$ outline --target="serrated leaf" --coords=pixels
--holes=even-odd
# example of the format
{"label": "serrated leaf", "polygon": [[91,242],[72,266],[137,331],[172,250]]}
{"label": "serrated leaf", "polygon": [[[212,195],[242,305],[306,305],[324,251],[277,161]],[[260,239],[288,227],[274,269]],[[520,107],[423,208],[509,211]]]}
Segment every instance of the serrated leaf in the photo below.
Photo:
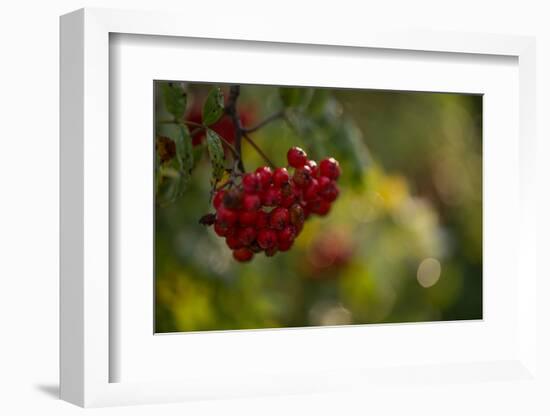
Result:
{"label": "serrated leaf", "polygon": [[205,102],[203,109],[203,124],[207,126],[211,125],[218,121],[224,112],[224,99],[223,94],[220,88],[214,86],[210,91]]}
{"label": "serrated leaf", "polygon": [[166,203],[175,201],[187,188],[191,175],[194,162],[192,142],[187,126],[174,123],[167,123],[159,126],[158,130],[161,135],[173,141],[175,145],[175,157],[168,161],[169,162],[161,165],[158,174],[158,193],[162,198],[160,199]]}
{"label": "serrated leaf", "polygon": [[285,107],[297,107],[302,109],[307,107],[311,100],[314,92],[313,88],[304,88],[284,87],[280,87],[279,90],[279,94],[282,101]]}
{"label": "serrated leaf", "polygon": [[187,182],[188,178],[189,177],[194,166],[194,159],[192,141],[188,128],[184,125],[179,125],[181,133],[176,141],[176,154],[179,164],[180,172]]}
{"label": "serrated leaf", "polygon": [[162,93],[165,106],[167,111],[173,115],[177,119],[183,116],[186,109],[187,101],[187,95],[181,85],[177,83],[166,82],[161,84]]}
{"label": "serrated leaf", "polygon": [[222,179],[225,169],[224,164],[225,166],[224,152],[221,139],[213,130],[207,129],[206,136],[207,146],[210,159],[212,167],[212,182],[216,183]]}

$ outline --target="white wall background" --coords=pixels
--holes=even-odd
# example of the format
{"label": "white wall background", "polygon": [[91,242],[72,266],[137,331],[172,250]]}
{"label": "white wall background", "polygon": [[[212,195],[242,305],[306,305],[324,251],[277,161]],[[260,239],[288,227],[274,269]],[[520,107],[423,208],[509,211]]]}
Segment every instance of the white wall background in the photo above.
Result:
{"label": "white wall background", "polygon": [[[206,2],[182,0],[90,0],[86,2],[63,0],[18,0],[4,3],[0,15],[0,147],[0,318],[0,415],[34,414],[72,415],[81,413],[81,409],[57,400],[58,354],[58,98],[59,75],[58,16],[83,6],[189,11],[189,19],[202,19],[208,25],[208,13],[222,13],[230,21],[235,13],[250,15],[251,25],[261,24],[262,20],[281,20],[281,31],[287,24],[304,24],[305,31],[309,21],[325,22],[327,31],[338,30],[338,25],[353,25],[359,32],[363,26],[383,24],[394,27],[416,27],[449,30],[536,35],[538,39],[538,111],[540,191],[539,224],[539,251],[542,257],[550,246],[548,217],[542,214],[550,212],[549,183],[550,126],[547,121],[550,113],[550,14],[545,8],[547,1],[464,0],[460,1],[401,0],[316,2],[283,0],[247,2],[239,0],[210,0]],[[480,414],[550,414],[550,404],[536,400],[543,392],[501,383],[484,392],[467,385],[438,386],[436,390],[414,389],[375,397],[342,393],[327,395],[236,400],[92,410],[96,415],[145,415],[156,411],[168,415],[190,415],[371,414],[444,414],[449,415]],[[550,350],[549,334],[541,332],[545,340],[543,345],[546,356]],[[543,281],[538,291],[550,294],[550,283]],[[550,277],[548,265],[540,263],[541,273]],[[550,316],[548,306],[540,305],[541,313]]]}

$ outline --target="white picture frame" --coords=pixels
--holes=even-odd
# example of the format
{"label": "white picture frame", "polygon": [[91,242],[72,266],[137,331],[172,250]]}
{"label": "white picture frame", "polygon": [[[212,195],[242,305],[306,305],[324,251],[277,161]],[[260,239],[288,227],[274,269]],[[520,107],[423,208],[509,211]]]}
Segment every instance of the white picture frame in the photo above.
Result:
{"label": "white picture frame", "polygon": [[[81,406],[99,406],[177,401],[201,398],[236,397],[256,395],[330,391],[370,385],[407,383],[414,379],[429,384],[436,380],[478,383],[485,379],[537,382],[536,339],[536,264],[534,175],[535,109],[535,43],[533,38],[503,35],[451,33],[363,31],[360,37],[353,33],[329,34],[313,25],[307,33],[291,29],[280,32],[275,24],[256,27],[245,35],[234,33],[229,25],[219,24],[202,25],[187,19],[184,27],[179,14],[95,9],[83,9],[61,17],[61,372],[61,398]],[[322,372],[330,372],[336,377],[320,378],[318,373],[295,374],[290,368],[281,368],[279,374],[260,379],[238,377],[226,371],[218,374],[215,381],[206,377],[176,381],[112,382],[111,366],[118,358],[111,346],[112,331],[110,311],[114,310],[109,278],[112,268],[109,249],[112,220],[110,216],[110,172],[113,168],[109,150],[109,103],[110,85],[109,58],[111,34],[121,34],[254,42],[277,42],[284,51],[285,44],[329,45],[333,48],[362,48],[417,51],[477,55],[501,55],[517,58],[519,71],[519,134],[517,238],[514,248],[518,261],[516,276],[521,270],[521,283],[517,292],[517,349],[496,361],[452,363],[443,358],[441,363],[425,365],[420,359],[415,367],[368,367],[368,371],[346,368],[320,368]],[[322,335],[329,338],[339,335],[327,328]],[[219,342],[229,334],[218,334]]]}

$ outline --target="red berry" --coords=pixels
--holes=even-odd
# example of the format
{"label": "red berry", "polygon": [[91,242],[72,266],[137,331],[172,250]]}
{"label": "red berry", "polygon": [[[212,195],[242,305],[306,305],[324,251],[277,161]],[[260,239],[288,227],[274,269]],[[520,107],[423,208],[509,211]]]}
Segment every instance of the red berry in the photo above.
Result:
{"label": "red berry", "polygon": [[312,174],[312,176],[316,178],[317,177],[319,176],[319,168],[317,164],[314,160],[308,160],[306,163],[306,165],[310,167]]}
{"label": "red berry", "polygon": [[232,233],[226,236],[226,243],[229,248],[233,250],[243,247],[243,245],[237,235],[236,235]]}
{"label": "red berry", "polygon": [[283,229],[288,223],[290,218],[289,210],[282,207],[278,207],[273,210],[270,215],[270,224],[272,228],[279,230]]}
{"label": "red berry", "polygon": [[287,181],[280,186],[282,196],[285,197],[287,197],[293,195],[294,189],[293,185],[289,182]]}
{"label": "red berry", "polygon": [[293,241],[296,235],[296,229],[294,226],[290,225],[285,227],[277,233],[278,241],[279,245],[284,245]]}
{"label": "red berry", "polygon": [[250,261],[253,257],[254,253],[250,250],[246,248],[242,248],[236,249],[233,251],[233,255],[234,259],[240,262],[246,262]]}
{"label": "red berry", "polygon": [[296,169],[293,176],[293,180],[296,185],[301,188],[305,188],[310,184],[312,179],[311,168],[308,166],[303,166],[303,167]]}
{"label": "red berry", "polygon": [[320,175],[325,176],[331,179],[335,180],[339,177],[341,172],[338,161],[333,158],[329,158],[321,161],[319,167],[320,171]]}
{"label": "red berry", "polygon": [[261,200],[259,196],[255,194],[245,194],[242,200],[242,209],[246,211],[255,211],[259,209],[261,205]]}
{"label": "red berry", "polygon": [[258,232],[257,241],[261,248],[266,249],[268,249],[276,246],[277,242],[277,235],[275,231],[269,229],[263,228],[265,229],[262,229]]}
{"label": "red berry", "polygon": [[297,204],[293,204],[295,205],[292,205],[289,211],[290,217],[289,215],[290,221],[290,223],[297,227],[301,227],[305,220],[305,214],[304,210],[301,205]]}
{"label": "red berry", "polygon": [[239,223],[243,226],[255,226],[257,219],[257,212],[255,211],[243,211],[239,213],[239,217],[238,219]]}
{"label": "red berry", "polygon": [[230,209],[240,209],[243,197],[243,191],[240,189],[234,188],[225,192],[223,199],[223,205]]}
{"label": "red berry", "polygon": [[234,211],[227,208],[223,205],[218,209],[217,213],[217,217],[218,221],[222,223],[227,225],[231,225],[235,224],[238,218],[238,214]]}
{"label": "red berry", "polygon": [[256,236],[256,229],[253,227],[249,226],[244,228],[240,228],[237,232],[237,237],[241,244],[245,246],[249,245],[255,240]]}
{"label": "red berry", "polygon": [[319,187],[318,181],[316,179],[312,178],[310,183],[305,190],[303,196],[306,201],[311,201],[317,198],[318,197]]}
{"label": "red berry", "polygon": [[331,202],[335,201],[339,195],[339,190],[338,186],[335,181],[333,181],[327,185],[320,194],[322,198],[326,201]]}
{"label": "red berry", "polygon": [[291,195],[292,196],[283,196],[281,200],[280,205],[285,208],[288,208],[294,204],[296,200],[295,196]]}
{"label": "red berry", "polygon": [[221,237],[225,237],[229,232],[231,228],[225,223],[223,223],[218,220],[214,224],[214,230],[217,235]]}
{"label": "red berry", "polygon": [[293,243],[293,241],[288,241],[290,242],[285,242],[281,244],[279,244],[278,249],[279,251],[283,252],[287,251],[292,247]]}
{"label": "red berry", "polygon": [[304,166],[306,164],[307,160],[307,155],[304,150],[298,147],[293,147],[287,151],[287,158],[289,165],[295,168],[300,168]]}
{"label": "red berry", "polygon": [[313,202],[310,207],[311,211],[312,212],[320,216],[325,216],[330,210],[331,206],[330,202],[329,202],[325,200],[320,200]]}
{"label": "red berry", "polygon": [[255,240],[254,242],[247,247],[254,253],[258,253],[262,251],[263,250]]}
{"label": "red berry", "polygon": [[220,190],[216,192],[213,199],[213,205],[216,210],[222,205],[224,196],[226,191]]}
{"label": "red berry", "polygon": [[257,229],[267,228],[269,225],[269,215],[267,212],[263,211],[258,211],[257,214],[256,225]]}
{"label": "red berry", "polygon": [[276,254],[278,250],[276,246],[269,248],[265,250],[265,254],[267,257],[271,257],[275,255]]}
{"label": "red berry", "polygon": [[256,169],[256,171],[255,171],[258,176],[260,183],[260,187],[263,189],[267,189],[270,184],[271,184],[272,180],[272,172],[270,168],[266,166],[264,166]]}
{"label": "red berry", "polygon": [[273,182],[275,186],[280,187],[281,187],[289,182],[290,176],[286,168],[282,167],[276,168],[273,174]]}
{"label": "red berry", "polygon": [[317,179],[319,186],[319,192],[324,192],[324,191],[331,183],[332,182],[331,179],[325,176],[321,176]]}
{"label": "red berry", "polygon": [[273,187],[266,190],[266,191],[261,194],[261,200],[263,204],[263,205],[270,206],[275,206],[280,204],[282,197],[280,189],[274,188]]}
{"label": "red berry", "polygon": [[257,174],[255,173],[246,173],[242,178],[242,182],[243,188],[246,193],[255,193],[259,191],[260,187],[260,180]]}

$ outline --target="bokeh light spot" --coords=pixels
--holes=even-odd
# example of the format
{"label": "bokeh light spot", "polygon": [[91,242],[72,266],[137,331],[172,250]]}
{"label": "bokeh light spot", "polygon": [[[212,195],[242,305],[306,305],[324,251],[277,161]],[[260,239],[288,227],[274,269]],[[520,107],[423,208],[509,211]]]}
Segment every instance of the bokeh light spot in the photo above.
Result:
{"label": "bokeh light spot", "polygon": [[441,266],[440,262],[436,259],[432,258],[425,258],[420,264],[417,271],[417,279],[420,285],[426,288],[430,287],[434,285],[438,282],[441,274]]}

